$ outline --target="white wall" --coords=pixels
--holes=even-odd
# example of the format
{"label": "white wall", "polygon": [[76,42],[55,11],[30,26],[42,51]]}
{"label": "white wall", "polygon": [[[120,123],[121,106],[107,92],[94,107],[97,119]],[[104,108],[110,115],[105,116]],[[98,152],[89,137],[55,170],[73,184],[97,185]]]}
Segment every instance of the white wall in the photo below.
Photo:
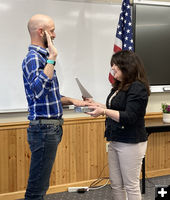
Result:
{"label": "white wall", "polygon": [[[161,104],[162,102],[169,103],[170,105],[170,93],[155,93],[151,94],[147,108],[147,111],[148,113],[153,112],[161,112]],[[3,123],[13,121],[25,121],[27,118],[27,113],[21,113],[17,112],[19,113],[8,113],[0,114],[0,123]],[[64,116],[67,117],[78,117],[83,115],[77,115],[79,114],[75,113],[68,111],[70,112],[65,112]],[[122,2],[118,0],[93,0],[93,2],[98,2],[96,1],[103,2]],[[165,0],[169,2],[170,2],[170,0]]]}
{"label": "white wall", "polygon": [[147,108],[147,112],[161,112],[161,103],[165,103],[170,104],[170,93],[152,93],[154,94],[150,94],[152,95],[150,96]]}
{"label": "white wall", "polygon": [[0,27],[3,27],[0,33],[0,42],[1,46],[0,51],[0,58],[1,62],[0,67],[1,74],[0,83],[0,92],[1,96],[0,101],[0,112],[3,113],[9,111],[18,111],[27,110],[27,104],[23,85],[22,74],[22,61],[27,53],[27,49],[30,42],[30,38],[27,29],[27,22],[31,16],[38,13],[42,13],[50,16],[54,19],[56,36],[54,42],[58,52],[55,69],[60,83],[60,91],[62,95],[77,98],[81,98],[81,94],[74,77],[78,77],[97,101],[105,103],[107,94],[111,87],[108,80],[108,77],[110,69],[110,61],[113,51],[113,47],[120,10],[120,4],[93,3],[69,1],[39,0],[2,0],[0,3]]}

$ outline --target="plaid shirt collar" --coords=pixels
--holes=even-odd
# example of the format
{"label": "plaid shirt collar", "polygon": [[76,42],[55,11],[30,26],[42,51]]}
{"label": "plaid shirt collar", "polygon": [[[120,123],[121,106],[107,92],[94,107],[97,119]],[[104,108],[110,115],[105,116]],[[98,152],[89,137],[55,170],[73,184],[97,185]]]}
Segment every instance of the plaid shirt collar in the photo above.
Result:
{"label": "plaid shirt collar", "polygon": [[47,50],[46,49],[36,45],[30,45],[29,47],[29,51],[33,50],[39,52],[41,54],[47,56],[45,57],[49,56],[49,54]]}

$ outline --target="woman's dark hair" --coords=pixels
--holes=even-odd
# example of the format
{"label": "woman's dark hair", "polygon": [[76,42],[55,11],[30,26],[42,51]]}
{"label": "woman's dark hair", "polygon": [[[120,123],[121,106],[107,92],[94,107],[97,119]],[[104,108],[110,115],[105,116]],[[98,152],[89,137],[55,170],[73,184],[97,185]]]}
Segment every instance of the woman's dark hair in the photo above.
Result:
{"label": "woman's dark hair", "polygon": [[141,60],[137,54],[132,51],[126,50],[122,50],[112,55],[111,61],[110,63],[112,67],[115,64],[121,71],[123,76],[121,82],[117,80],[115,80],[115,82],[113,85],[114,88],[117,89],[126,91],[128,89],[132,82],[137,81],[138,81],[142,82],[145,86],[147,90],[148,95],[150,95],[150,89],[149,85],[144,68],[143,62]]}

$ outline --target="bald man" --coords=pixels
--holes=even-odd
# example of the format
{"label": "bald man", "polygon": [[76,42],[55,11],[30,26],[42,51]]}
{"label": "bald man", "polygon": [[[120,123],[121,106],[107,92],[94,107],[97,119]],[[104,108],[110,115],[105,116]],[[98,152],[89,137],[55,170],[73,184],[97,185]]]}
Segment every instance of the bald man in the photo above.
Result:
{"label": "bald man", "polygon": [[32,16],[28,23],[28,29],[31,40],[31,45],[29,46],[28,53],[24,59],[22,64],[24,85],[25,87],[25,91],[28,103],[28,112],[29,110],[28,118],[30,121],[27,133],[27,137],[31,152],[31,159],[28,183],[25,195],[25,200],[43,200],[49,185],[49,180],[52,168],[55,158],[58,145],[60,142],[63,134],[62,129],[63,120],[62,118],[63,112],[62,105],[74,104],[76,106],[83,106],[87,105],[87,102],[67,97],[61,96],[59,90],[59,85],[55,70],[54,68],[57,56],[57,51],[53,43],[56,36],[54,22],[51,17],[40,14]]}

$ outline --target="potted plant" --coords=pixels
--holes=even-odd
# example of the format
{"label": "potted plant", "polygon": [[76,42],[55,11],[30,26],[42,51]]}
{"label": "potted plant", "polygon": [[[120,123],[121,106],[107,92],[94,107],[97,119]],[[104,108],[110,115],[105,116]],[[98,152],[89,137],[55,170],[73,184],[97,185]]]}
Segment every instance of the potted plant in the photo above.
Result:
{"label": "potted plant", "polygon": [[163,122],[166,123],[170,123],[170,105],[166,104],[167,103],[162,103],[162,107],[163,117]]}

